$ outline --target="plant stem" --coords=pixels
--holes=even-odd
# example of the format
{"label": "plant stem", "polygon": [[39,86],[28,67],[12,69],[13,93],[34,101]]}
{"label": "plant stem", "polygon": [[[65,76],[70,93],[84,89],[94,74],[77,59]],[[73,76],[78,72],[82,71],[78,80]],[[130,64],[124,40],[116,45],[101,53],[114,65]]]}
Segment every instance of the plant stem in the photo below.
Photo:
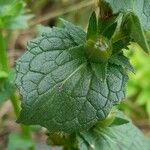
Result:
{"label": "plant stem", "polygon": [[[14,111],[17,117],[19,116],[20,108],[18,103],[17,96],[14,94],[13,94],[10,99],[11,99],[12,104],[14,109]],[[22,125],[21,124],[21,128],[23,135],[24,138],[30,138],[31,136],[30,137],[30,133],[29,129],[30,131],[29,127]]]}
{"label": "plant stem", "polygon": [[[8,63],[7,54],[4,36],[3,37],[3,32],[4,31],[0,30],[0,70],[5,71],[7,73],[9,72],[9,68]],[[20,109],[18,102],[17,96],[15,95],[15,91],[11,96],[10,98],[11,100],[12,106],[13,104],[14,111],[17,117],[19,115]],[[21,126],[22,134],[24,138],[31,140],[31,132],[29,127],[22,125]],[[31,147],[30,150],[34,150],[34,147]]]}
{"label": "plant stem", "polygon": [[[14,94],[11,96],[11,100],[14,110],[14,111],[17,117],[18,117],[20,110],[20,108],[18,102],[17,96]],[[31,135],[31,131],[29,127],[24,125],[19,126],[21,127],[22,135],[23,138],[31,140],[32,139]],[[30,150],[34,150],[34,146],[33,146],[28,149]]]}
{"label": "plant stem", "polygon": [[0,32],[0,63],[1,67],[0,65],[0,70],[2,70],[8,73],[9,69],[7,59],[7,54],[6,50],[5,41],[3,37],[3,33],[1,29]]}
{"label": "plant stem", "polygon": [[15,113],[17,117],[18,117],[20,110],[16,97],[16,96],[17,95],[13,94],[10,99],[11,99],[11,102],[13,106],[14,110]]}

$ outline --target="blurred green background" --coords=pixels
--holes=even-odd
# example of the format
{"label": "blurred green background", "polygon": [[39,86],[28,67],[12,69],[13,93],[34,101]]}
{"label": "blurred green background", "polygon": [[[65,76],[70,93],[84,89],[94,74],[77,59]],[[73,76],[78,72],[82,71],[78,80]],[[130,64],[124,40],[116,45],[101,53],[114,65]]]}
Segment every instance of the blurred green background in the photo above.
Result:
{"label": "blurred green background", "polygon": [[[94,0],[26,0],[25,3],[26,4],[25,8],[24,13],[29,15],[28,28],[23,29],[21,30],[16,28],[15,30],[5,29],[5,34],[7,38],[7,51],[9,64],[12,69],[15,67],[15,60],[19,57],[25,52],[26,48],[27,41],[35,37],[38,33],[39,24],[44,25],[51,27],[55,25],[60,26],[59,21],[60,17],[72,22],[75,24],[80,26],[86,30],[89,17],[91,13],[95,8]],[[119,109],[123,110],[128,116],[132,118],[135,124],[142,129],[147,136],[150,136],[150,56],[141,51],[140,47],[133,43],[126,52],[126,54],[130,59],[131,63],[135,68],[137,74],[129,74],[130,78],[127,87],[127,97],[125,101],[123,101],[119,107]],[[4,92],[1,96],[2,91],[0,91],[0,149],[4,150],[6,146],[9,150],[16,150],[12,146],[12,139],[15,139],[17,145],[25,144],[27,147],[32,144],[28,141],[22,141],[16,133],[20,132],[19,125],[15,123],[16,117],[14,114],[13,109],[10,103],[8,94]],[[33,134],[33,138],[36,143],[43,144],[46,139],[45,129],[38,127],[31,127]],[[15,71],[13,70],[9,77],[11,81],[12,79],[11,74]],[[9,90],[10,84],[8,88],[8,93],[13,92]],[[148,32],[147,36],[150,40],[150,35]],[[38,145],[39,149],[43,149],[40,146],[42,145]],[[20,24],[24,20],[20,19]],[[16,95],[19,97],[19,94]],[[45,149],[46,148],[44,144]]]}

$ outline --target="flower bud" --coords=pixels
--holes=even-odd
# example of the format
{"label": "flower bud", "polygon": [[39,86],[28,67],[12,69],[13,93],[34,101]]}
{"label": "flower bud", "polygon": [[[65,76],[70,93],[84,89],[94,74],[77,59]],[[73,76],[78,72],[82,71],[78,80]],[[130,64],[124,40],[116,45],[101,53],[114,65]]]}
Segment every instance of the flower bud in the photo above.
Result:
{"label": "flower bud", "polygon": [[110,57],[112,53],[112,51],[111,42],[107,39],[106,38],[101,36],[101,37],[98,38],[94,41],[89,39],[86,44],[85,47],[85,53],[88,60],[92,62],[99,63],[103,62],[107,62]]}

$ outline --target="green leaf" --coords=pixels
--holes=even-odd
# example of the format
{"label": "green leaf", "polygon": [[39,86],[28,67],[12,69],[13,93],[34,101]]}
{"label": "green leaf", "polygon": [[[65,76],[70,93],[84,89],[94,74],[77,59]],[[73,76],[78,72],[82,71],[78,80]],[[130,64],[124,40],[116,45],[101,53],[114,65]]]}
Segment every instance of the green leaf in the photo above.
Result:
{"label": "green leaf", "polygon": [[109,126],[114,126],[121,125],[129,123],[129,120],[125,119],[127,118],[116,117],[113,121],[111,125]]}
{"label": "green leaf", "polygon": [[112,25],[107,28],[108,29],[104,31],[103,34],[103,35],[109,39],[111,39],[111,38],[113,35],[115,31],[117,26],[117,22],[113,23]]}
{"label": "green leaf", "polygon": [[96,38],[97,34],[97,21],[96,14],[97,13],[93,12],[90,18],[89,23],[87,34],[87,41],[89,39],[93,39],[94,40]]}
{"label": "green leaf", "polygon": [[121,52],[123,49],[127,48],[127,46],[128,46],[130,41],[130,37],[128,36],[121,36],[117,41],[113,42],[113,45],[112,43],[113,51],[112,49],[113,53],[112,51],[113,54],[117,54]]}
{"label": "green leaf", "polygon": [[135,73],[135,69],[133,67],[130,63],[127,57],[126,57],[122,54],[114,54],[116,55],[112,55],[109,61],[110,63],[114,64],[119,65],[132,72]]}
{"label": "green leaf", "polygon": [[32,17],[34,16],[29,15],[25,15],[25,2],[22,0],[10,0],[12,1],[8,0],[4,1],[0,0],[0,28],[5,29],[22,29],[27,28],[27,21]]}
{"label": "green leaf", "polygon": [[4,71],[0,71],[0,80],[8,77],[8,73]]}
{"label": "green leaf", "polygon": [[100,63],[102,64],[95,63],[90,64],[92,65],[92,68],[95,74],[100,81],[105,81],[107,76],[107,69],[108,63]]}
{"label": "green leaf", "polygon": [[63,23],[66,31],[68,32],[76,44],[84,44],[86,40],[86,35],[84,31],[83,32],[82,28],[79,27],[74,25],[71,23],[63,19],[60,19]]}
{"label": "green leaf", "polygon": [[17,121],[24,124],[38,124],[47,128],[51,132],[59,131],[72,132],[84,130],[89,128],[95,124],[99,120],[105,119],[111,110],[112,106],[120,102],[125,97],[125,85],[128,79],[127,75],[124,69],[120,66],[109,64],[108,63],[106,81],[99,81],[99,74],[101,74],[101,70],[93,71],[92,62],[89,62],[85,55],[82,45],[86,38],[85,32],[70,23],[63,21],[66,24],[64,29],[53,27],[49,33],[39,37],[29,42],[27,47],[28,51],[17,61],[17,78],[16,83],[23,97],[21,113]]}
{"label": "green leaf", "polygon": [[124,33],[131,36],[131,38],[135,41],[133,42],[137,42],[146,53],[149,53],[150,48],[149,47],[146,37],[146,36],[141,25],[139,20],[137,16],[132,13],[128,13],[123,17],[123,21],[121,27],[121,31],[122,29]]}
{"label": "green leaf", "polygon": [[23,149],[21,150],[26,149],[27,149],[33,146],[33,142],[30,141],[30,140],[22,138],[22,137],[17,134],[13,133],[12,132],[9,136],[7,150],[16,150]]}
{"label": "green leaf", "polygon": [[14,30],[19,29],[24,29],[28,27],[28,20],[29,20],[34,16],[32,15],[21,15],[16,17],[15,17],[11,19],[9,19],[5,25],[5,29],[10,29]]}
{"label": "green leaf", "polygon": [[37,25],[37,29],[36,27],[38,36],[42,36],[51,32],[51,28],[50,28],[46,26],[41,25]]}
{"label": "green leaf", "polygon": [[149,12],[150,5],[150,1],[148,0],[135,0],[137,1],[133,0],[104,0],[109,3],[112,8],[113,12],[116,13],[122,12],[124,13],[128,12],[132,12],[136,14],[138,17],[141,23],[145,30],[146,30],[150,29],[150,10]]}
{"label": "green leaf", "polygon": [[150,139],[148,137],[147,139],[146,137],[145,142],[147,146],[146,147],[147,149],[145,150],[149,150],[150,146]]}
{"label": "green leaf", "polygon": [[148,150],[148,145],[143,134],[137,127],[132,124],[132,122],[131,122],[124,124],[120,125],[112,126],[104,128],[97,128],[82,132],[78,134],[79,136],[78,141],[79,139],[79,149],[82,150],[123,150]]}
{"label": "green leaf", "polygon": [[12,1],[8,0],[4,0],[6,1],[0,0],[0,17],[7,17],[16,16],[21,14],[23,9],[25,5],[25,4],[22,0],[16,1],[18,0],[10,0]]}
{"label": "green leaf", "polygon": [[111,39],[111,38],[115,31],[117,26],[117,16],[113,16],[105,20],[101,20],[99,17],[98,24],[98,31],[100,35],[104,35],[102,36],[109,38],[107,39]]}

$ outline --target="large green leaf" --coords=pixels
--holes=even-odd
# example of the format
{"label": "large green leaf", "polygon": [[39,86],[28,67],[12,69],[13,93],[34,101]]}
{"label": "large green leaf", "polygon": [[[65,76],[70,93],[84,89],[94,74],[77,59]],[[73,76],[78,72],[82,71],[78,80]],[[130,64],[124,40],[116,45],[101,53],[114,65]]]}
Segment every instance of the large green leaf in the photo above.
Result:
{"label": "large green leaf", "polygon": [[149,0],[104,0],[109,3],[112,8],[114,13],[123,12],[127,13],[125,12],[129,11],[127,12],[133,12],[137,15],[140,20],[140,21],[144,27],[145,31],[146,30],[150,29],[150,2]]}
{"label": "large green leaf", "polygon": [[77,27],[66,21],[63,21],[65,25],[65,29],[55,28],[50,29],[48,33],[44,32],[42,36],[33,40],[28,43],[28,51],[17,61],[17,78],[16,83],[23,97],[21,113],[17,121],[24,124],[38,124],[47,128],[51,132],[58,131],[71,132],[83,130],[87,129],[94,125],[97,121],[105,119],[113,105],[118,103],[125,97],[125,84],[128,78],[122,66],[108,63],[107,68],[107,76],[104,82],[98,77],[101,72],[100,68],[96,70],[91,67],[95,64],[90,62],[89,62],[85,56],[83,46],[81,46],[85,43],[86,37],[86,33],[81,28]]}
{"label": "large green leaf", "polygon": [[119,125],[114,125],[104,128],[99,127],[93,128],[88,131],[86,131],[79,133],[79,138],[78,138],[80,145],[79,143],[80,150],[149,150],[150,148],[149,143],[148,145],[148,140],[146,140],[143,134],[137,127],[133,125],[131,121],[128,123],[127,123]]}

